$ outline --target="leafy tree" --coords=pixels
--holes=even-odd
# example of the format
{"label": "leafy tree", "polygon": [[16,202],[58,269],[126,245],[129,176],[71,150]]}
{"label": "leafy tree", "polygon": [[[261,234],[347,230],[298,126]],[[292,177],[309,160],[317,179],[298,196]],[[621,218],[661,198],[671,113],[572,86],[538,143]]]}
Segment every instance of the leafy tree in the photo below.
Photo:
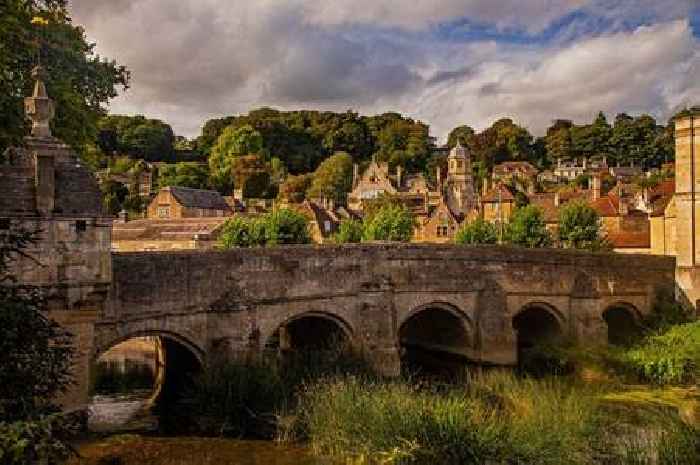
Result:
{"label": "leafy tree", "polygon": [[334,238],[335,242],[340,244],[351,243],[358,243],[362,241],[363,229],[363,225],[361,221],[353,220],[348,220],[341,222],[339,229]]}
{"label": "leafy tree", "polygon": [[206,189],[210,186],[209,179],[209,171],[207,167],[197,163],[185,162],[164,165],[158,168],[158,184],[160,188],[171,186],[175,186],[186,187],[196,189]]}
{"label": "leafy tree", "polygon": [[455,127],[449,134],[447,144],[451,148],[456,147],[458,140],[462,146],[467,147],[471,144],[471,138],[475,136],[475,132],[474,129],[466,125]]}
{"label": "leafy tree", "polygon": [[[228,126],[224,129],[213,148],[209,157],[209,164],[213,183],[220,192],[229,193],[235,186],[244,190],[251,189],[258,197],[265,191],[269,182],[269,174],[260,155],[262,151],[262,136],[249,125],[241,127]],[[249,181],[253,181],[253,187],[247,185]],[[263,179],[267,172],[267,181]]]}
{"label": "leafy tree", "polygon": [[254,245],[260,245],[251,235],[251,229],[252,219],[238,216],[237,216],[224,223],[220,236],[220,243],[223,248],[228,249],[239,247],[250,247]]}
{"label": "leafy tree", "polygon": [[108,180],[99,185],[102,193],[103,203],[105,211],[112,215],[116,215],[123,209],[123,205],[129,194],[129,189],[123,184],[112,180]]}
{"label": "leafy tree", "polygon": [[279,191],[279,198],[294,203],[300,203],[305,200],[307,191],[311,185],[313,174],[303,174],[301,175],[289,175],[280,186]]}
{"label": "leafy tree", "polygon": [[570,131],[571,135],[571,151],[574,156],[580,156],[588,159],[594,156],[601,155],[607,155],[609,151],[612,129],[603,113],[600,112],[592,124],[581,126],[573,126]]}
{"label": "leafy tree", "polygon": [[19,283],[11,268],[20,257],[31,260],[26,251],[37,241],[37,234],[14,225],[10,230],[4,232],[0,237],[0,417],[7,422],[28,420],[56,409],[51,400],[58,394],[65,391],[71,381],[70,369],[74,352],[72,336],[43,313],[45,302],[38,288]]}
{"label": "leafy tree", "polygon": [[532,248],[547,247],[551,245],[551,236],[546,227],[542,212],[540,208],[534,205],[528,205],[524,207],[516,209],[506,230],[506,240],[511,244]]}
{"label": "leafy tree", "polygon": [[368,215],[364,221],[362,237],[364,241],[391,241],[408,242],[412,239],[414,224],[414,219],[411,213],[405,206],[385,205],[375,212]]}
{"label": "leafy tree", "polygon": [[573,126],[572,122],[568,120],[557,120],[547,131],[544,141],[548,159],[550,163],[556,163],[557,160],[570,158],[572,155],[572,141],[571,130]]}
{"label": "leafy tree", "polygon": [[134,116],[116,115],[110,115],[101,118],[98,125],[99,131],[96,141],[102,152],[109,155],[120,154],[148,161],[173,161],[175,154],[174,144],[175,138],[172,128],[167,124],[157,119],[148,119],[141,115]]}
{"label": "leafy tree", "polygon": [[316,170],[313,175],[311,184],[307,192],[307,197],[317,199],[323,198],[339,202],[344,202],[347,194],[352,189],[352,184],[353,162],[351,156],[346,153],[342,152],[336,154],[322,162]]}
{"label": "leafy tree", "polygon": [[236,156],[231,159],[231,174],[236,188],[242,189],[244,198],[265,198],[274,197],[273,193],[270,189],[270,175],[264,162],[259,155],[245,155],[243,156]]}
{"label": "leafy tree", "polygon": [[[56,101],[56,115],[52,123],[54,134],[79,150],[96,138],[98,118],[105,113],[103,105],[116,96],[118,87],[127,88],[130,76],[128,71],[114,62],[105,60],[94,53],[94,44],[88,43],[83,29],[72,24],[67,9],[67,0],[3,0],[0,4],[0,86],[0,154],[7,146],[19,143],[28,130],[28,124],[24,117],[23,98],[31,92],[33,81],[29,75],[40,54],[42,63],[49,70],[46,84],[49,95]],[[31,25],[33,17],[40,17],[48,22],[43,25]]]}
{"label": "leafy tree", "polygon": [[486,221],[481,218],[479,218],[471,222],[462,226],[457,233],[455,237],[455,243],[467,245],[480,244],[496,244],[498,241],[498,233],[496,225]]}
{"label": "leafy tree", "polygon": [[567,248],[572,248],[594,250],[599,250],[604,246],[604,242],[601,236],[600,220],[596,211],[586,203],[582,201],[574,201],[566,204],[559,212],[559,238],[563,246]]}

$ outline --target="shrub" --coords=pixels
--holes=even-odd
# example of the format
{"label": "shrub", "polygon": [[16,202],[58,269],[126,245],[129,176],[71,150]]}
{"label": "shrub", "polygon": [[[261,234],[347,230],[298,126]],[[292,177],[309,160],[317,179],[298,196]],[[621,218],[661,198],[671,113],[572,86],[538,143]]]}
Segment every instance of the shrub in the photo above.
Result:
{"label": "shrub", "polygon": [[455,237],[455,243],[460,244],[496,244],[498,241],[498,233],[496,225],[479,218],[474,221],[463,226],[457,233]]}
{"label": "shrub", "polygon": [[649,336],[642,345],[626,352],[621,355],[622,360],[642,380],[660,384],[676,384],[700,381],[700,322],[695,322],[682,325],[675,326],[663,333]]}
{"label": "shrub", "polygon": [[66,440],[76,432],[76,425],[69,422],[67,418],[61,415],[53,415],[38,420],[9,423],[0,423],[0,462],[4,465],[34,465],[38,463],[55,464],[59,463],[73,455],[73,451]]}
{"label": "shrub", "polygon": [[227,221],[224,226],[220,238],[220,245],[226,249],[237,247],[272,246],[286,244],[304,244],[310,242],[307,219],[302,214],[286,209],[279,209],[256,218],[235,217]]}
{"label": "shrub", "polygon": [[363,241],[388,241],[409,242],[413,236],[414,219],[412,215],[405,206],[387,204],[378,209],[377,211],[370,213],[364,221],[363,232]]}
{"label": "shrub", "polygon": [[600,220],[596,211],[586,203],[582,201],[575,201],[566,204],[560,211],[559,216],[559,237],[561,242],[564,247],[570,248],[594,250],[600,250],[607,247],[605,242],[602,238],[600,232]]}
{"label": "shrub", "polygon": [[362,241],[363,226],[362,222],[355,220],[342,221],[338,231],[334,238],[336,243],[342,244],[347,243],[358,243]]}

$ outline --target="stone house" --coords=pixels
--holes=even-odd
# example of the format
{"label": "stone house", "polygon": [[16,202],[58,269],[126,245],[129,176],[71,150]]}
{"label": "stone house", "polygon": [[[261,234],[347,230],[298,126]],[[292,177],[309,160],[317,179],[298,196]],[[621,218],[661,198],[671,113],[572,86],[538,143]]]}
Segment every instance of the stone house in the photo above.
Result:
{"label": "stone house", "polygon": [[353,210],[362,211],[367,201],[375,200],[383,195],[394,195],[398,192],[390,176],[388,163],[373,160],[368,167],[360,177],[359,172],[359,167],[354,165],[353,186],[352,190],[348,196],[348,207]]}
{"label": "stone house", "polygon": [[537,179],[538,171],[533,165],[525,161],[508,161],[496,165],[493,170],[493,179],[507,182],[512,179],[518,179],[531,185]]}
{"label": "stone house", "polygon": [[293,208],[305,216],[308,220],[309,233],[313,241],[317,243],[323,243],[330,242],[334,234],[337,233],[341,221],[341,217],[331,209],[324,206],[317,202],[307,200]]}
{"label": "stone house", "polygon": [[515,209],[515,198],[511,191],[502,183],[497,183],[494,187],[486,192],[481,199],[482,211],[483,219],[487,222],[504,224],[508,223]]}
{"label": "stone house", "polygon": [[444,201],[441,201],[426,217],[420,218],[414,232],[414,241],[419,242],[444,243],[449,243],[453,242],[460,225],[460,220],[450,209]]}
{"label": "stone house", "polygon": [[217,191],[176,187],[175,186],[162,188],[150,203],[147,209],[147,218],[152,219],[202,218],[207,217],[223,217],[232,215],[232,210],[223,197]]}

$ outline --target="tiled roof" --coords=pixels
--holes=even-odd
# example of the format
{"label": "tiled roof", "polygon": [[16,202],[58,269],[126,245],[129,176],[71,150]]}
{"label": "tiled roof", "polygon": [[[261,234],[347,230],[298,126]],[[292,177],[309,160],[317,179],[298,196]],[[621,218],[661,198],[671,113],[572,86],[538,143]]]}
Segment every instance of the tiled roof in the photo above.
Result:
{"label": "tiled roof", "polygon": [[555,206],[555,201],[556,193],[537,193],[528,195],[529,203],[536,206],[542,210],[545,222],[548,223],[556,223],[559,219],[559,211],[557,206]]}
{"label": "tiled roof", "polygon": [[524,161],[507,161],[499,164],[494,167],[494,172],[497,174],[505,174],[517,171],[525,172],[529,174],[537,174],[537,169],[528,162]]}
{"label": "tiled roof", "polygon": [[596,200],[590,202],[590,206],[597,212],[600,217],[609,217],[618,216],[619,212],[619,204],[620,200],[617,194],[613,190],[607,194]]}
{"label": "tiled roof", "polygon": [[614,248],[650,248],[650,234],[648,230],[643,232],[627,232],[625,231],[607,235],[607,238]]}
{"label": "tiled roof", "polygon": [[230,218],[220,217],[218,218],[196,218],[174,219],[143,219],[130,221],[126,223],[114,222],[112,230],[112,241],[163,240],[192,240],[195,234],[212,238],[218,234],[220,227]]}
{"label": "tiled roof", "polygon": [[506,186],[502,184],[497,184],[497,186],[486,193],[482,198],[482,202],[499,202],[499,190],[500,192],[500,201],[504,202],[509,201],[514,201],[514,196]]}
{"label": "tiled roof", "polygon": [[168,189],[181,205],[190,208],[196,208],[228,211],[230,208],[223,197],[217,191],[171,186],[164,189]]}

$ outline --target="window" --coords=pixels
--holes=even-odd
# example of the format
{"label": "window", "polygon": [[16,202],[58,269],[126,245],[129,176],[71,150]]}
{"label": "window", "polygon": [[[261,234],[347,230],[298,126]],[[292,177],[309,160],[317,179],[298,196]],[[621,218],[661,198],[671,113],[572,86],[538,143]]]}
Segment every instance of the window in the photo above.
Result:
{"label": "window", "polygon": [[170,216],[170,207],[168,206],[159,206],[157,209],[157,214],[158,218],[169,218]]}
{"label": "window", "polygon": [[75,226],[76,224],[76,232],[85,232],[87,228],[87,224],[85,220],[77,220]]}
{"label": "window", "polygon": [[440,225],[438,226],[437,227],[437,236],[440,237],[447,237],[448,235],[448,229],[449,229],[447,225]]}
{"label": "window", "polygon": [[9,230],[11,225],[10,218],[0,218],[0,230]]}
{"label": "window", "polygon": [[463,165],[463,164],[462,160],[458,160],[457,163],[457,167],[458,169],[462,169]]}
{"label": "window", "polygon": [[331,222],[329,220],[325,220],[324,223],[324,228],[327,233],[331,231]]}

